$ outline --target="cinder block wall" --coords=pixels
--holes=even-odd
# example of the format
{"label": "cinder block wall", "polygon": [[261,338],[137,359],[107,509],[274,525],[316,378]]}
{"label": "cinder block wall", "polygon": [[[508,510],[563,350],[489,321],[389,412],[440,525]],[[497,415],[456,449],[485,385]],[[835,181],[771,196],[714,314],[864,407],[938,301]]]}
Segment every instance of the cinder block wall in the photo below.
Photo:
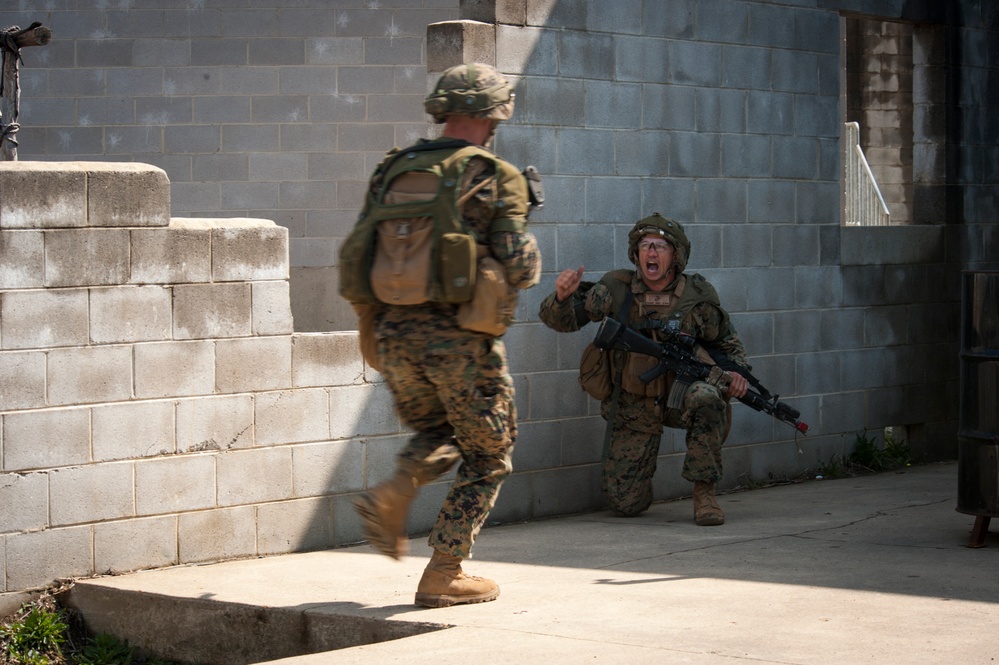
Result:
{"label": "cinder block wall", "polygon": [[[0,162],[0,600],[66,577],[319,548],[358,541],[361,537],[345,498],[388,469],[401,435],[386,389],[362,366],[354,333],[293,333],[288,280],[288,231],[266,219],[171,219],[169,181],[164,171],[151,165],[84,162]],[[416,526],[425,528],[432,516],[417,512]]]}

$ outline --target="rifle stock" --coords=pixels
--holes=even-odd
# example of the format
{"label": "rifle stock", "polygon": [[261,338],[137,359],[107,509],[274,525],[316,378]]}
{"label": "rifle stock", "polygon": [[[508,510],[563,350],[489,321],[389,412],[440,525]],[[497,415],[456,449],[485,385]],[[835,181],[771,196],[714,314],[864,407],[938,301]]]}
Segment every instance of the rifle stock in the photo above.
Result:
{"label": "rifle stock", "polygon": [[[689,335],[665,329],[661,332],[667,337],[665,342],[657,342],[642,335],[614,319],[607,316],[602,322],[594,340],[595,347],[607,350],[622,350],[657,357],[660,361],[658,366],[644,373],[640,378],[644,383],[648,383],[666,371],[674,371],[680,380],[703,380],[709,376],[712,366],[699,360],[694,352],[695,339]],[[800,412],[764,390],[766,397],[750,388],[739,400],[754,410],[762,412],[790,425],[798,432],[806,435],[809,426],[800,420]]]}

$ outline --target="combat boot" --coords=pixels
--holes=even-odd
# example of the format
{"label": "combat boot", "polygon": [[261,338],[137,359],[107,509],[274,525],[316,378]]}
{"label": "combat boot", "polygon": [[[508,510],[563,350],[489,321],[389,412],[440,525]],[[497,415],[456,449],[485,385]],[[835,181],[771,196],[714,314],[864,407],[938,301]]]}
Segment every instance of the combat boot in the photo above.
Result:
{"label": "combat boot", "polygon": [[419,583],[415,598],[415,604],[427,607],[447,607],[457,604],[485,602],[495,600],[499,595],[499,586],[491,580],[465,574],[461,567],[462,558],[443,553],[435,549]]}
{"label": "combat boot", "polygon": [[715,484],[710,482],[698,481],[694,484],[693,500],[695,520],[699,526],[715,526],[724,524],[724,514],[717,500],[715,492]]}
{"label": "combat boot", "polygon": [[408,547],[408,538],[406,532],[406,523],[410,506],[415,496],[419,482],[417,476],[405,468],[399,468],[392,477],[358,496],[354,501],[354,508],[361,518],[364,535],[368,542],[380,552],[397,560],[406,554]]}

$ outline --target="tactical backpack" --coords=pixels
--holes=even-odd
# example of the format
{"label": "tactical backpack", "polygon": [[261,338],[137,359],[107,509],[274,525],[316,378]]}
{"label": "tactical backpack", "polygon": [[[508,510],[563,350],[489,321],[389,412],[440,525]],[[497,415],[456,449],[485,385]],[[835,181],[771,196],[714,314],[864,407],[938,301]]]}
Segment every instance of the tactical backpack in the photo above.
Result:
{"label": "tactical backpack", "polygon": [[[464,303],[473,298],[478,259],[475,239],[463,225],[460,209],[465,200],[493,179],[489,177],[462,195],[461,189],[466,169],[473,156],[496,164],[496,158],[488,150],[467,142],[457,140],[422,144],[389,154],[380,170],[384,178],[377,192],[369,192],[359,220],[340,248],[340,294],[353,304],[415,305],[427,302]],[[453,151],[442,158],[440,152]]]}

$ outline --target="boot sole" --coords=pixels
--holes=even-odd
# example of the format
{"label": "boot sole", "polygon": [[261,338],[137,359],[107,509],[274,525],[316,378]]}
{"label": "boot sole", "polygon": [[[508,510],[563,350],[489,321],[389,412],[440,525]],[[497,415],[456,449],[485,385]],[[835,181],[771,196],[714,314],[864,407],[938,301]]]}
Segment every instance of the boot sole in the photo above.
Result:
{"label": "boot sole", "polygon": [[387,533],[381,524],[381,518],[376,505],[368,495],[362,494],[352,501],[354,508],[361,519],[363,532],[366,540],[381,553],[398,561],[405,552],[399,547],[397,537]]}
{"label": "boot sole", "polygon": [[695,519],[696,524],[700,526],[716,526],[723,525],[725,521],[723,517],[710,516],[698,519]]}
{"label": "boot sole", "polygon": [[469,604],[487,602],[495,600],[499,597],[499,589],[493,592],[471,596],[440,595],[434,594],[416,593],[415,600],[416,605],[432,608],[439,608],[448,607],[459,604]]}

